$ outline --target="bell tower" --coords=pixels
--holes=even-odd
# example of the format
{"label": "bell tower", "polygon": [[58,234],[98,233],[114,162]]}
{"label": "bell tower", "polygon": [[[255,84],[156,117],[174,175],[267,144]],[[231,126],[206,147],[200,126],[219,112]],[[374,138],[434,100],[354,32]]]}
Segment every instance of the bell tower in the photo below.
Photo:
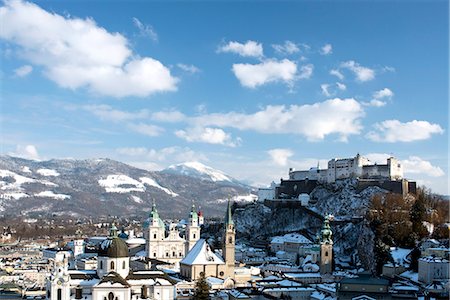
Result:
{"label": "bell tower", "polygon": [[196,211],[195,205],[192,205],[192,207],[191,211],[189,215],[189,220],[186,229],[186,248],[185,253],[188,253],[199,239],[200,237],[200,231],[199,220],[198,215]]}
{"label": "bell tower", "polygon": [[326,215],[323,226],[321,231],[320,238],[320,274],[331,274],[333,270],[332,271],[333,253],[333,246],[332,233],[330,225],[330,219],[333,217],[330,215]]}
{"label": "bell tower", "polygon": [[234,277],[235,257],[235,231],[234,222],[232,218],[231,205],[230,201],[228,201],[227,211],[226,212],[224,226],[224,231],[222,251],[224,261],[226,266],[225,271],[225,277]]}

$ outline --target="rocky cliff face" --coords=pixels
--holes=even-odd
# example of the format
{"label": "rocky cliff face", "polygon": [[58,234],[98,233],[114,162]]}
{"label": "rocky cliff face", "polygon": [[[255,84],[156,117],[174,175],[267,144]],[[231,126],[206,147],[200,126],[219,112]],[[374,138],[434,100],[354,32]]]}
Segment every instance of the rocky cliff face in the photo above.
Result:
{"label": "rocky cliff face", "polygon": [[335,184],[321,185],[315,188],[311,194],[312,203],[305,208],[278,208],[270,209],[260,202],[248,205],[242,208],[236,208],[234,216],[236,224],[237,235],[254,242],[267,239],[273,236],[290,232],[299,232],[313,240],[320,231],[322,225],[322,221],[317,214],[324,216],[329,213],[335,216],[332,226],[335,253],[339,255],[358,256],[363,267],[369,270],[373,264],[373,257],[374,235],[365,221],[364,217],[370,204],[371,199],[375,194],[387,192],[377,187],[369,187],[360,193],[356,193],[356,180],[343,180]]}

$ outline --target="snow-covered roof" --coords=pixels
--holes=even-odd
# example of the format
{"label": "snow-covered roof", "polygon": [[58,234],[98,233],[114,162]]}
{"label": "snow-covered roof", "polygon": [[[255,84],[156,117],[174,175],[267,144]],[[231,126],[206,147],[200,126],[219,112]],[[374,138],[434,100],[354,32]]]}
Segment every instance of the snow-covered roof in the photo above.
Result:
{"label": "snow-covered roof", "polygon": [[133,238],[126,240],[126,243],[129,244],[145,244],[146,242],[147,241],[143,238]]}
{"label": "snow-covered roof", "polygon": [[407,255],[409,255],[412,250],[413,249],[407,249],[401,248],[391,247],[390,251],[394,261],[397,264],[403,265],[406,260]]}
{"label": "snow-covered roof", "polygon": [[223,259],[212,251],[210,247],[204,239],[200,239],[188,253],[183,260],[181,260],[180,264],[191,265],[198,265],[213,264],[215,265],[220,264],[224,264]]}
{"label": "snow-covered roof", "polygon": [[291,233],[283,236],[277,236],[272,239],[271,243],[276,244],[292,243],[305,244],[311,244],[312,242],[304,236],[300,234],[295,233]]}

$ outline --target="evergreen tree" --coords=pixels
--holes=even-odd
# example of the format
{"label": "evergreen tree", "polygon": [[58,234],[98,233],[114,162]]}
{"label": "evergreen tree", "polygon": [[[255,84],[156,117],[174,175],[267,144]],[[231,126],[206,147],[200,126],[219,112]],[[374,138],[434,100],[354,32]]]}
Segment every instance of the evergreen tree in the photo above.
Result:
{"label": "evergreen tree", "polygon": [[204,272],[201,272],[199,277],[195,285],[194,299],[197,300],[205,300],[210,299],[209,296],[210,286],[206,279]]}
{"label": "evergreen tree", "polygon": [[428,233],[426,229],[423,224],[423,221],[425,221],[426,215],[426,201],[427,195],[425,190],[419,189],[417,192],[417,197],[414,203],[411,208],[410,215],[410,219],[412,223],[412,231],[416,233],[420,238],[427,236]]}
{"label": "evergreen tree", "polygon": [[421,252],[419,248],[420,247],[415,247],[411,253],[411,260],[410,267],[412,271],[418,272],[418,260],[421,256]]}

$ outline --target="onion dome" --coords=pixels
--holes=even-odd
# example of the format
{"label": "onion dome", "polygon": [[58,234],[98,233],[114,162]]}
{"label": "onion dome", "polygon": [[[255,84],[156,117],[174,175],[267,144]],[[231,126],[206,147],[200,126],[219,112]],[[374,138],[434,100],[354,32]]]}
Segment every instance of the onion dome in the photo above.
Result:
{"label": "onion dome", "polygon": [[321,232],[321,241],[324,243],[332,243],[332,233],[330,225],[330,217],[328,214],[325,218],[323,226]]}
{"label": "onion dome", "polygon": [[110,235],[106,240],[101,243],[99,252],[99,256],[114,258],[127,257],[129,256],[128,250],[128,246],[126,244],[122,239],[118,237],[117,230],[116,226],[113,223],[110,230]]}
{"label": "onion dome", "polygon": [[152,210],[149,215],[149,225],[154,223],[155,220],[157,222],[159,227],[165,228],[164,222],[163,222],[159,216],[159,214],[156,208],[156,204],[153,201]]}
{"label": "onion dome", "polygon": [[189,217],[193,222],[195,220],[198,221],[198,215],[195,208],[195,206],[193,203],[192,207]]}

